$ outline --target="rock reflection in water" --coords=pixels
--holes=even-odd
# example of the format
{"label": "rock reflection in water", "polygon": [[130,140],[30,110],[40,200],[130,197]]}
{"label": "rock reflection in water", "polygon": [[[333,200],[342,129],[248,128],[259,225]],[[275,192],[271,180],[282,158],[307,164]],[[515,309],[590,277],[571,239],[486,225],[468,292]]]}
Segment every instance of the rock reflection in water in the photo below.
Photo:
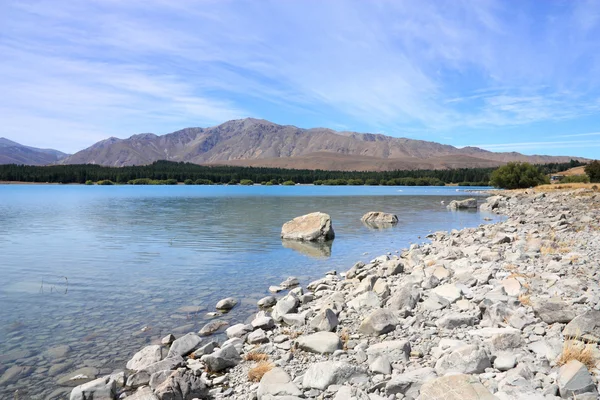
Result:
{"label": "rock reflection in water", "polygon": [[282,246],[293,250],[298,252],[304,255],[315,258],[329,258],[331,255],[331,250],[333,241],[321,242],[308,242],[289,240],[282,240]]}

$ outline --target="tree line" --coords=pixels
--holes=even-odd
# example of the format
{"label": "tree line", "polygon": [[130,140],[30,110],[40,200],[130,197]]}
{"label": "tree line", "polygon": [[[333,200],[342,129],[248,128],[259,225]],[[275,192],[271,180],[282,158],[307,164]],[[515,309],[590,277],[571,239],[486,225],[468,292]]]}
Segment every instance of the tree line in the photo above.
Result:
{"label": "tree line", "polygon": [[[377,172],[367,171],[337,171],[226,166],[205,166],[183,162],[157,161],[148,165],[120,167],[110,167],[90,164],[76,165],[33,166],[12,164],[0,165],[0,181],[15,181],[47,183],[85,183],[107,181],[119,184],[171,184],[175,181],[191,184],[238,184],[243,180],[258,183],[280,184],[287,183],[338,185],[441,185],[445,184],[480,185],[488,185],[493,168],[466,168],[442,170],[402,170]],[[564,171],[579,162],[574,161],[570,163],[537,166],[545,173]]]}

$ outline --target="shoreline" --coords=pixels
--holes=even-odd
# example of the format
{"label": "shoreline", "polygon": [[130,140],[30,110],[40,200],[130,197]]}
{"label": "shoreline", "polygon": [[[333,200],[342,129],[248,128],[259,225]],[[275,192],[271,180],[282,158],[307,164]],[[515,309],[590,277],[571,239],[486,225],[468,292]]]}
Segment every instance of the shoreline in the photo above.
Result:
{"label": "shoreline", "polygon": [[[229,340],[219,345],[192,332],[177,339],[167,336],[161,343],[144,348],[133,357],[124,372],[101,378],[74,389],[70,398],[80,399],[80,390],[106,390],[151,399],[161,399],[176,386],[190,388],[197,398],[270,398],[268,394],[286,394],[288,399],[329,397],[339,400],[355,397],[359,399],[408,398],[433,399],[468,399],[476,397],[436,397],[435,388],[450,384],[490,394],[489,399],[558,398],[571,390],[557,361],[569,336],[565,329],[574,321],[600,309],[600,288],[598,281],[600,251],[600,193],[579,190],[575,192],[537,193],[533,191],[503,192],[489,198],[482,208],[509,217],[505,222],[428,235],[432,242],[412,246],[399,257],[383,255],[366,264],[358,263],[345,273],[332,273],[312,283],[288,281],[290,291],[260,301],[275,307],[262,309],[250,323],[233,325],[226,330]],[[581,394],[597,395],[598,365],[576,371],[591,384]],[[248,374],[261,365],[265,369],[273,368],[260,383],[248,381]],[[257,363],[258,356],[267,358],[270,365]]]}

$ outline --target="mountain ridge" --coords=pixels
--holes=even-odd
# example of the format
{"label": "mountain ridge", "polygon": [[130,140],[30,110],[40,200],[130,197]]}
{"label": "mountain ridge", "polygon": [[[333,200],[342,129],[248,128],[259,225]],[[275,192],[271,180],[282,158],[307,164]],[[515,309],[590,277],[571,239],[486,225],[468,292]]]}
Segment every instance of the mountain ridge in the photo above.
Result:
{"label": "mountain ridge", "polygon": [[3,137],[0,137],[0,164],[14,164],[37,165],[45,165],[57,162],[70,155],[54,149],[43,149],[24,145]]}

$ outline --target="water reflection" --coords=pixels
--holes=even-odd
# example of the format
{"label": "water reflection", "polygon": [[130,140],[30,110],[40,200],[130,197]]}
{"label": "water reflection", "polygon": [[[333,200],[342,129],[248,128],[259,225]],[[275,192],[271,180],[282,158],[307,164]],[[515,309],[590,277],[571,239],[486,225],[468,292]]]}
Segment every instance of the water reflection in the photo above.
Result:
{"label": "water reflection", "polygon": [[282,240],[282,246],[285,248],[291,249],[306,256],[314,258],[327,258],[331,257],[331,253],[333,241],[319,242],[309,242],[290,240]]}

